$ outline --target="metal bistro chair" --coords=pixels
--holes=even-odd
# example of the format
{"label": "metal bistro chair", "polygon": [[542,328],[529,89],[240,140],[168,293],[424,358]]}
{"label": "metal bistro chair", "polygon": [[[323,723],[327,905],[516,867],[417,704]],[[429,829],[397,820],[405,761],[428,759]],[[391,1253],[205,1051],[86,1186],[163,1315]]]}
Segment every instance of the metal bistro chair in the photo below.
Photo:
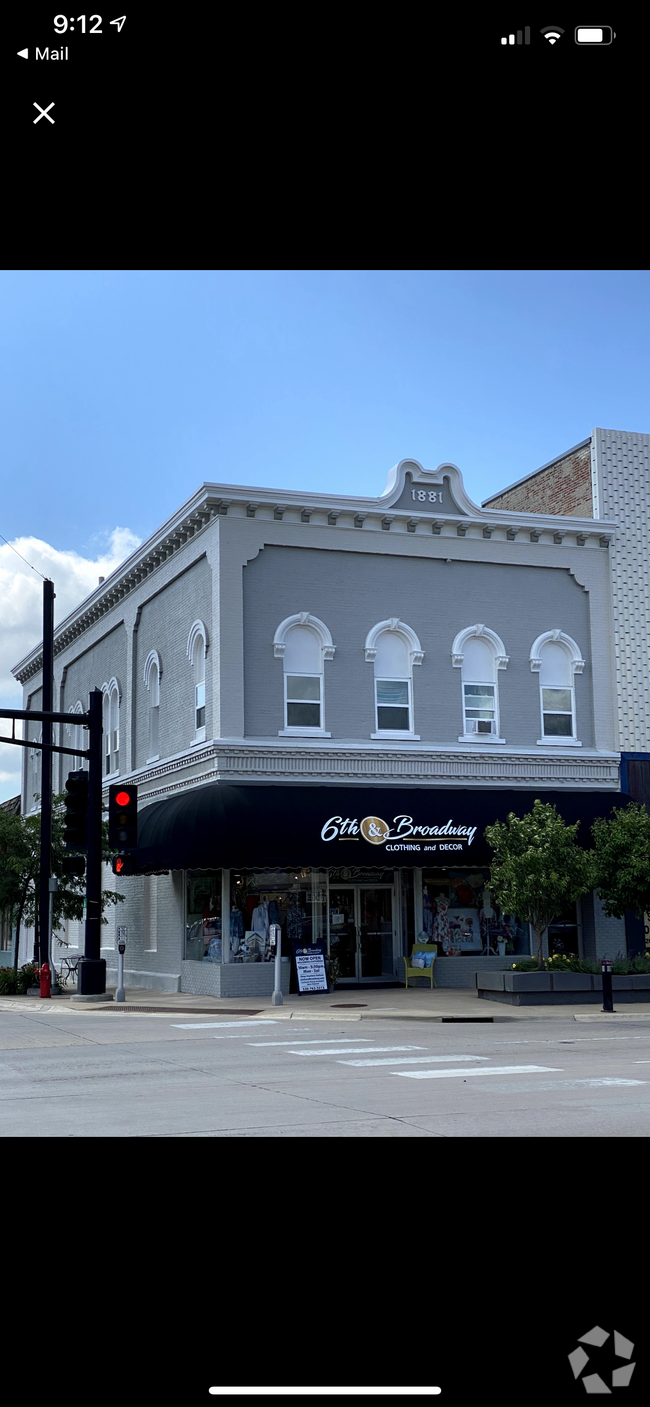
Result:
{"label": "metal bistro chair", "polygon": [[61,972],[61,976],[64,984],[66,985],[69,977],[76,978],[80,955],[78,954],[70,957],[66,956],[60,959]]}
{"label": "metal bistro chair", "polygon": [[[405,985],[408,990],[409,978],[430,978],[431,989],[438,987],[434,978],[434,967],[437,955],[437,948],[435,944],[423,943],[418,943],[413,946],[410,959],[405,955],[403,959],[405,966]],[[412,966],[412,960],[418,953],[434,955],[430,967],[423,968]]]}

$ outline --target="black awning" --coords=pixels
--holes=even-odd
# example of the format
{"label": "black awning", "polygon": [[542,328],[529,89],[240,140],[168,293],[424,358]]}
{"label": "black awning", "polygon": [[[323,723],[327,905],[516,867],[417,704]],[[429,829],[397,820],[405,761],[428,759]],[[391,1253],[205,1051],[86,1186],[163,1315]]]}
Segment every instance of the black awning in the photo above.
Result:
{"label": "black awning", "polygon": [[585,847],[591,844],[591,826],[596,816],[610,816],[613,807],[627,804],[631,798],[622,792],[525,790],[255,785],[210,783],[144,808],[139,814],[138,870],[271,867],[335,867],[346,865],[381,868],[489,864],[493,853],[484,838],[485,827],[513,812],[521,816],[530,810],[536,798],[553,803],[567,823],[581,822],[578,839]]}

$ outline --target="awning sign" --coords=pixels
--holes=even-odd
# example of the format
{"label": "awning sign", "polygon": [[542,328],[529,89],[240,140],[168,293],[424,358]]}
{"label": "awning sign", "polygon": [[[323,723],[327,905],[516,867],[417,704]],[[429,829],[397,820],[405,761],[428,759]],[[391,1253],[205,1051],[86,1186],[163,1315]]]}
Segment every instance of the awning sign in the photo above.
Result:
{"label": "awning sign", "polygon": [[458,824],[451,818],[443,824],[416,824],[412,815],[400,813],[389,822],[376,815],[367,816],[360,820],[339,815],[331,816],[322,827],[321,838],[325,843],[339,839],[360,839],[374,846],[384,846],[386,852],[414,851],[419,852],[461,852],[472,843],[478,826]]}

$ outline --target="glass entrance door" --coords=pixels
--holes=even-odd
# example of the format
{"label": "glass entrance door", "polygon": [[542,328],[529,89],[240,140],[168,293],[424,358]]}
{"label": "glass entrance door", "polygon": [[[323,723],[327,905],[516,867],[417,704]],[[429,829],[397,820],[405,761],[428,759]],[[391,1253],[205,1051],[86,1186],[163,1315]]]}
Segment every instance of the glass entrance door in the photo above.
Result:
{"label": "glass entrance door", "polygon": [[330,956],[338,958],[341,982],[394,978],[393,945],[393,892],[390,886],[347,885],[329,888],[329,932]]}

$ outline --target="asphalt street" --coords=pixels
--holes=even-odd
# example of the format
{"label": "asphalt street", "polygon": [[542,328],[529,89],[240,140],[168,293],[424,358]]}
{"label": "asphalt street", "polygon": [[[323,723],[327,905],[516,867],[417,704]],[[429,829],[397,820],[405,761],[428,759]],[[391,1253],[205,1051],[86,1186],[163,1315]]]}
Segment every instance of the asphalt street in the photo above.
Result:
{"label": "asphalt street", "polygon": [[650,1132],[650,1023],[628,1019],[605,1027],[571,1019],[500,1025],[445,1025],[422,1022],[380,1020],[290,1023],[262,1018],[149,1013],[64,1011],[53,1006],[26,1011],[0,1010],[0,1133],[4,1136],[220,1137],[317,1136],[450,1137],[459,1136],[647,1136]]}

